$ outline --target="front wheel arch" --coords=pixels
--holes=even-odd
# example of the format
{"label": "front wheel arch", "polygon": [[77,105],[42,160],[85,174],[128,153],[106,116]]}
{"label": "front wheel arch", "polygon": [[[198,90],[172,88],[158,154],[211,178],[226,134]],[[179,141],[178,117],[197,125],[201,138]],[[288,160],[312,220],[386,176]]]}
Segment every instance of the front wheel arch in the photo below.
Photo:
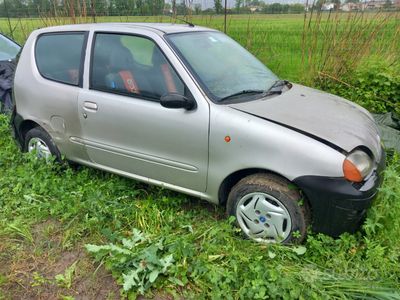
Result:
{"label": "front wheel arch", "polygon": [[224,179],[220,185],[218,192],[218,200],[220,205],[225,205],[227,201],[229,194],[231,190],[239,181],[248,176],[259,173],[270,174],[277,176],[285,180],[290,182],[290,180],[278,173],[267,169],[257,168],[245,168],[247,169],[242,169],[234,172],[229,175]]}

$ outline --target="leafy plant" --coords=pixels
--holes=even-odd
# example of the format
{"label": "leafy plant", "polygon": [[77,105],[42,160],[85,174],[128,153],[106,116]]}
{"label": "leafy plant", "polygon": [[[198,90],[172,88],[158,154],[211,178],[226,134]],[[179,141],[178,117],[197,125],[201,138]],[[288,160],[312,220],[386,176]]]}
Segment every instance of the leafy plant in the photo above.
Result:
{"label": "leafy plant", "polygon": [[351,100],[363,106],[372,112],[381,113],[392,111],[400,113],[400,65],[395,65],[389,66],[383,62],[377,62],[373,63],[369,62],[367,66],[362,66],[353,73],[350,77],[342,78],[340,80],[330,77],[320,77],[315,83],[322,89]]}
{"label": "leafy plant", "polygon": [[152,285],[161,274],[165,274],[173,262],[173,258],[172,254],[165,254],[164,247],[164,239],[154,241],[137,229],[133,229],[131,237],[122,239],[122,243],[119,245],[112,244],[101,246],[86,244],[86,249],[95,256],[98,261],[104,260],[107,268],[113,271],[117,270],[122,273],[122,281],[124,291],[135,289],[142,294],[152,286]]}
{"label": "leafy plant", "polygon": [[33,274],[31,284],[32,287],[36,287],[41,286],[50,282],[50,280],[49,280],[42,275],[37,272],[33,272]]}
{"label": "leafy plant", "polygon": [[74,300],[75,298],[71,296],[67,296],[61,295],[60,298],[62,300]]}
{"label": "leafy plant", "polygon": [[55,277],[55,278],[57,285],[65,288],[70,289],[72,285],[73,281],[73,277],[75,273],[77,263],[79,262],[77,261],[74,262],[74,263],[65,270],[64,274],[57,274]]}
{"label": "leafy plant", "polygon": [[23,224],[20,222],[15,222],[7,225],[6,231],[21,237],[27,241],[32,244],[34,244],[34,240],[29,228],[27,225]]}

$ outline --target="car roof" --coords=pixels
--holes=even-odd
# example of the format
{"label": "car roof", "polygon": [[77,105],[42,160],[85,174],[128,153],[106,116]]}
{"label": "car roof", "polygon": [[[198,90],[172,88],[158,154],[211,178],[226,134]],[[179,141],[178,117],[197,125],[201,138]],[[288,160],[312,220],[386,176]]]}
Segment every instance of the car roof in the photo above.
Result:
{"label": "car roof", "polygon": [[167,33],[194,32],[192,31],[215,31],[214,29],[198,26],[192,26],[188,24],[166,23],[87,23],[83,24],[79,24],[56,26],[43,28],[38,31],[42,32],[65,31],[95,30],[107,30],[130,29],[128,28],[136,29],[140,28],[140,29],[152,31],[162,35],[162,34]]}

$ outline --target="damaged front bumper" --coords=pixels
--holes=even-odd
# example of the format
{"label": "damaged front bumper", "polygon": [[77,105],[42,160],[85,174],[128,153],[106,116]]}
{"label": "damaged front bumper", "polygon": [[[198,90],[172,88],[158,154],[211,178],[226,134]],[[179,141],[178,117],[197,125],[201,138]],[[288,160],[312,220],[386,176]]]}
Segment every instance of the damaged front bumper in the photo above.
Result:
{"label": "damaged front bumper", "polygon": [[336,237],[345,232],[353,233],[359,228],[365,216],[367,211],[376,195],[383,179],[383,171],[385,167],[386,156],[384,151],[382,150],[381,158],[377,168],[371,176],[361,185],[357,185],[343,178],[338,178],[318,176],[304,176],[296,178],[294,182],[303,192],[309,200],[312,209],[313,221],[312,223],[314,232],[319,232]]}

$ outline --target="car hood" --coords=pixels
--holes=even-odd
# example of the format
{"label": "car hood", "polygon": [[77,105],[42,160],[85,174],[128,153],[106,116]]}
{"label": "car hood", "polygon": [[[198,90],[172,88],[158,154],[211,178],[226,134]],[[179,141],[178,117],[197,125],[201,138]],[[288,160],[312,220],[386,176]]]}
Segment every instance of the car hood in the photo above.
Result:
{"label": "car hood", "polygon": [[374,120],[367,110],[349,101],[334,95],[296,84],[293,84],[291,89],[278,96],[264,98],[254,101],[233,104],[229,104],[230,107],[248,114],[265,119],[300,132],[317,139],[335,148],[340,148],[348,152],[359,146],[365,146],[370,149],[376,160],[380,159],[381,152],[380,139],[377,127]]}

